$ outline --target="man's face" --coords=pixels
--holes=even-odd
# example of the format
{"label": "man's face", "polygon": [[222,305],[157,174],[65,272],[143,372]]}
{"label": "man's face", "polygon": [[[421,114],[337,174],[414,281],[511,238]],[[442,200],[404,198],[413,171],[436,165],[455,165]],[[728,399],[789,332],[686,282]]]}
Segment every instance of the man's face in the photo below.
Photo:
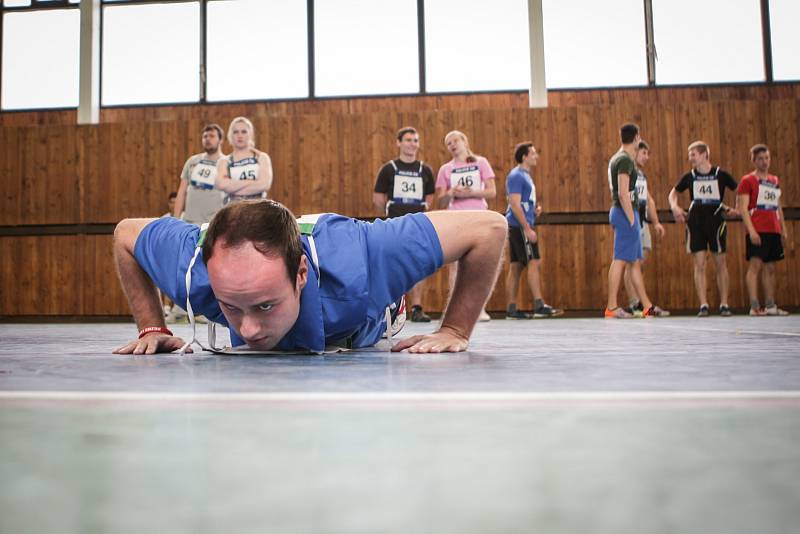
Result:
{"label": "man's face", "polygon": [[212,153],[216,152],[219,148],[221,140],[218,133],[215,129],[206,131],[202,133],[202,143],[204,150],[208,153]]}
{"label": "man's face", "polygon": [[758,152],[753,161],[756,168],[759,172],[766,173],[769,168],[771,159],[769,151]]}
{"label": "man's face", "polygon": [[637,165],[642,166],[646,164],[649,159],[649,150],[646,148],[642,148],[638,150],[636,160]]}
{"label": "man's face", "polygon": [[696,149],[692,149],[688,151],[688,160],[694,169],[708,160],[708,153],[706,152],[701,153]]}
{"label": "man's face", "polygon": [[169,213],[173,213],[176,201],[176,197],[170,197],[168,201],[168,205]]}
{"label": "man's face", "polygon": [[294,325],[299,315],[301,291],[307,282],[307,265],[305,256],[301,256],[300,266],[295,283],[290,283],[284,260],[278,256],[265,256],[249,242],[234,248],[229,248],[217,245],[207,267],[210,284],[222,311],[229,323],[240,335],[250,347],[261,350],[270,350],[285,336]]}
{"label": "man's face", "polygon": [[523,159],[523,164],[526,166],[531,168],[536,166],[538,162],[539,156],[537,151],[534,146],[530,146],[527,155]]}
{"label": "man's face", "polygon": [[417,134],[411,133],[406,133],[397,143],[401,154],[407,157],[416,159],[416,156],[419,149],[419,138]]}

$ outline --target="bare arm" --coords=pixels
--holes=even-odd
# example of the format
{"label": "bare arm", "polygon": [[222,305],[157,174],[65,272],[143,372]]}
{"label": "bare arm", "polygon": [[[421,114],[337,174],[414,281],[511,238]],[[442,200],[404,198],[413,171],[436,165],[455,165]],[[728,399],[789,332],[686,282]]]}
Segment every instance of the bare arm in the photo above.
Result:
{"label": "bare arm", "polygon": [[188,181],[181,179],[175,202],[174,210],[173,215],[176,218],[180,218],[184,210],[188,186]]}
{"label": "bare arm", "polygon": [[433,209],[434,207],[434,203],[433,205],[434,199],[434,194],[428,194],[430,195],[426,195],[424,201],[426,205],[428,210]]}
{"label": "bare arm", "polygon": [[654,198],[652,194],[648,193],[647,212],[647,217],[652,223],[659,237],[663,237],[665,233],[664,227],[660,222]]}
{"label": "bare arm", "polygon": [[635,221],[635,217],[630,196],[628,189],[630,182],[630,175],[623,173],[619,173],[617,178],[618,190],[618,197],[620,205],[622,208],[631,225],[633,225]]}
{"label": "bare arm", "polygon": [[[122,287],[139,330],[148,326],[165,327],[163,312],[155,285],[138,263],[134,256],[134,249],[136,241],[143,228],[155,219],[125,219],[118,224],[115,230],[113,247],[116,266]],[[161,333],[151,333],[112,351],[118,354],[152,354],[158,352],[170,352],[180,348],[184,343],[182,339]]]}
{"label": "bare arm", "polygon": [[750,199],[749,194],[739,194],[737,197],[737,206],[748,234],[752,243],[756,245],[760,245],[760,237],[753,224],[748,208]]}
{"label": "bare arm", "polygon": [[220,158],[217,164],[217,176],[215,180],[215,186],[216,188],[229,194],[245,194],[240,192],[248,185],[248,180],[234,180],[230,178],[227,158]]}
{"label": "bare arm", "polygon": [[678,205],[678,194],[677,190],[673,187],[670,192],[668,196],[668,200],[670,208],[676,221],[682,223],[686,221],[686,217],[687,213]]}
{"label": "bare arm", "polygon": [[451,190],[445,187],[437,187],[436,190],[436,195],[438,199],[437,203],[440,209],[446,209],[453,198],[453,195]]}
{"label": "bare arm", "polygon": [[[500,214],[491,210],[468,211],[454,211],[437,211],[426,214],[433,224],[439,239],[444,255],[444,263],[458,262],[458,270],[451,297],[439,329],[432,334],[411,337],[396,344],[391,351],[399,351],[407,349],[411,352],[425,353],[432,352],[456,352],[465,350],[476,321],[493,288],[498,272],[507,233],[507,220]],[[463,228],[471,228],[466,233]]]}
{"label": "bare arm", "polygon": [[268,154],[264,153],[260,153],[258,158],[259,166],[259,172],[256,180],[241,180],[240,182],[244,185],[236,191],[236,194],[243,195],[253,195],[265,192],[269,192],[272,184],[273,174],[271,160]]}
{"label": "bare arm", "polygon": [[380,215],[385,215],[386,211],[386,206],[388,199],[387,195],[384,193],[373,192],[372,198],[372,202],[375,207],[378,211]]}

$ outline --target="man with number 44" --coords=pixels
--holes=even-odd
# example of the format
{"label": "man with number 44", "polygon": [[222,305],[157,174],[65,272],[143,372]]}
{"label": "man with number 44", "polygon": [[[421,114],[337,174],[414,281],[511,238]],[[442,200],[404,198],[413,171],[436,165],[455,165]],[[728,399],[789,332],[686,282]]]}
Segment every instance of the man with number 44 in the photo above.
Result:
{"label": "man with number 44", "polygon": [[[711,165],[709,145],[702,141],[696,141],[688,146],[688,159],[693,169],[684,175],[669,193],[669,205],[676,222],[686,223],[687,235],[687,252],[692,253],[694,264],[694,282],[700,305],[698,317],[707,317],[709,313],[705,269],[708,249],[713,253],[716,266],[716,276],[720,299],[719,314],[724,317],[732,315],[728,302],[729,277],[726,261],[726,245],[727,231],[724,214],[739,215],[736,210],[725,205],[723,201],[726,188],[735,192],[738,184],[731,175],[719,167]],[[688,190],[691,201],[688,213],[682,209],[678,203],[678,194]]]}

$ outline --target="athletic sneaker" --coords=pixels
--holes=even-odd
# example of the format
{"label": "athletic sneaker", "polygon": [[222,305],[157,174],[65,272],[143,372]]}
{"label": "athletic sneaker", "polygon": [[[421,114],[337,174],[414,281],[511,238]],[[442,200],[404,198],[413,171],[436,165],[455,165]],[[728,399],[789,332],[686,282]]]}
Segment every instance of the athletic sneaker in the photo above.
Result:
{"label": "athletic sneaker", "polygon": [[724,317],[728,317],[732,315],[732,312],[729,306],[725,305],[721,305],[719,309],[719,314]]}
{"label": "athletic sneaker", "polygon": [[614,319],[628,319],[633,318],[633,315],[627,312],[621,307],[617,307],[612,310],[606,308],[604,312],[604,317]]}
{"label": "athletic sneaker", "polygon": [[431,319],[428,315],[424,313],[422,306],[418,305],[414,305],[411,309],[411,322],[422,322],[426,323],[431,321]]}
{"label": "athletic sneaker", "polygon": [[642,311],[643,317],[666,317],[670,316],[670,311],[664,310],[657,306],[653,305],[648,309],[643,312]]}
{"label": "athletic sneaker", "polygon": [[772,305],[764,308],[764,315],[769,316],[786,316],[790,313],[786,311],[777,307],[777,305]]}
{"label": "athletic sneaker", "polygon": [[506,319],[528,320],[533,318],[532,314],[515,309],[513,310],[507,311],[506,315]]}
{"label": "athletic sneaker", "polygon": [[766,316],[767,314],[764,308],[751,308],[749,312],[750,317],[751,316]]}
{"label": "athletic sneaker", "polygon": [[491,318],[487,312],[483,309],[480,314],[478,320],[478,321],[482,322],[486,322],[491,320]]}
{"label": "athletic sneaker", "polygon": [[543,318],[556,317],[564,314],[563,310],[557,309],[550,306],[544,303],[543,305],[535,309],[533,316],[536,318]]}
{"label": "athletic sneaker", "polygon": [[399,333],[404,326],[407,318],[405,299],[404,295],[400,300],[390,305],[387,309],[389,313],[388,319],[391,320],[391,327],[382,336],[383,338],[387,338],[389,333],[393,336]]}
{"label": "athletic sneaker", "polygon": [[697,317],[708,317],[709,315],[709,308],[707,305],[703,305],[702,307],[701,305],[699,312],[698,311]]}

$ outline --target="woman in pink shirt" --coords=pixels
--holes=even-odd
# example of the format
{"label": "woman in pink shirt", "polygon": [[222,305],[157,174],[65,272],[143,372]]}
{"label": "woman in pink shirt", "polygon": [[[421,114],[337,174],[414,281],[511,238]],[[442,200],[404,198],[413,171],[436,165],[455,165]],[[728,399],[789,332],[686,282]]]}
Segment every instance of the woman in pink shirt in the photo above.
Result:
{"label": "woman in pink shirt", "polygon": [[[450,132],[445,136],[444,143],[453,159],[439,168],[436,184],[436,193],[438,200],[438,206],[443,209],[472,210],[484,210],[489,208],[486,199],[494,198],[496,194],[495,176],[487,159],[474,153],[470,150],[467,136],[462,132],[455,130]],[[451,292],[455,281],[456,271],[455,264],[450,267],[450,284]],[[485,309],[481,313],[479,320],[484,321],[491,320]]]}

